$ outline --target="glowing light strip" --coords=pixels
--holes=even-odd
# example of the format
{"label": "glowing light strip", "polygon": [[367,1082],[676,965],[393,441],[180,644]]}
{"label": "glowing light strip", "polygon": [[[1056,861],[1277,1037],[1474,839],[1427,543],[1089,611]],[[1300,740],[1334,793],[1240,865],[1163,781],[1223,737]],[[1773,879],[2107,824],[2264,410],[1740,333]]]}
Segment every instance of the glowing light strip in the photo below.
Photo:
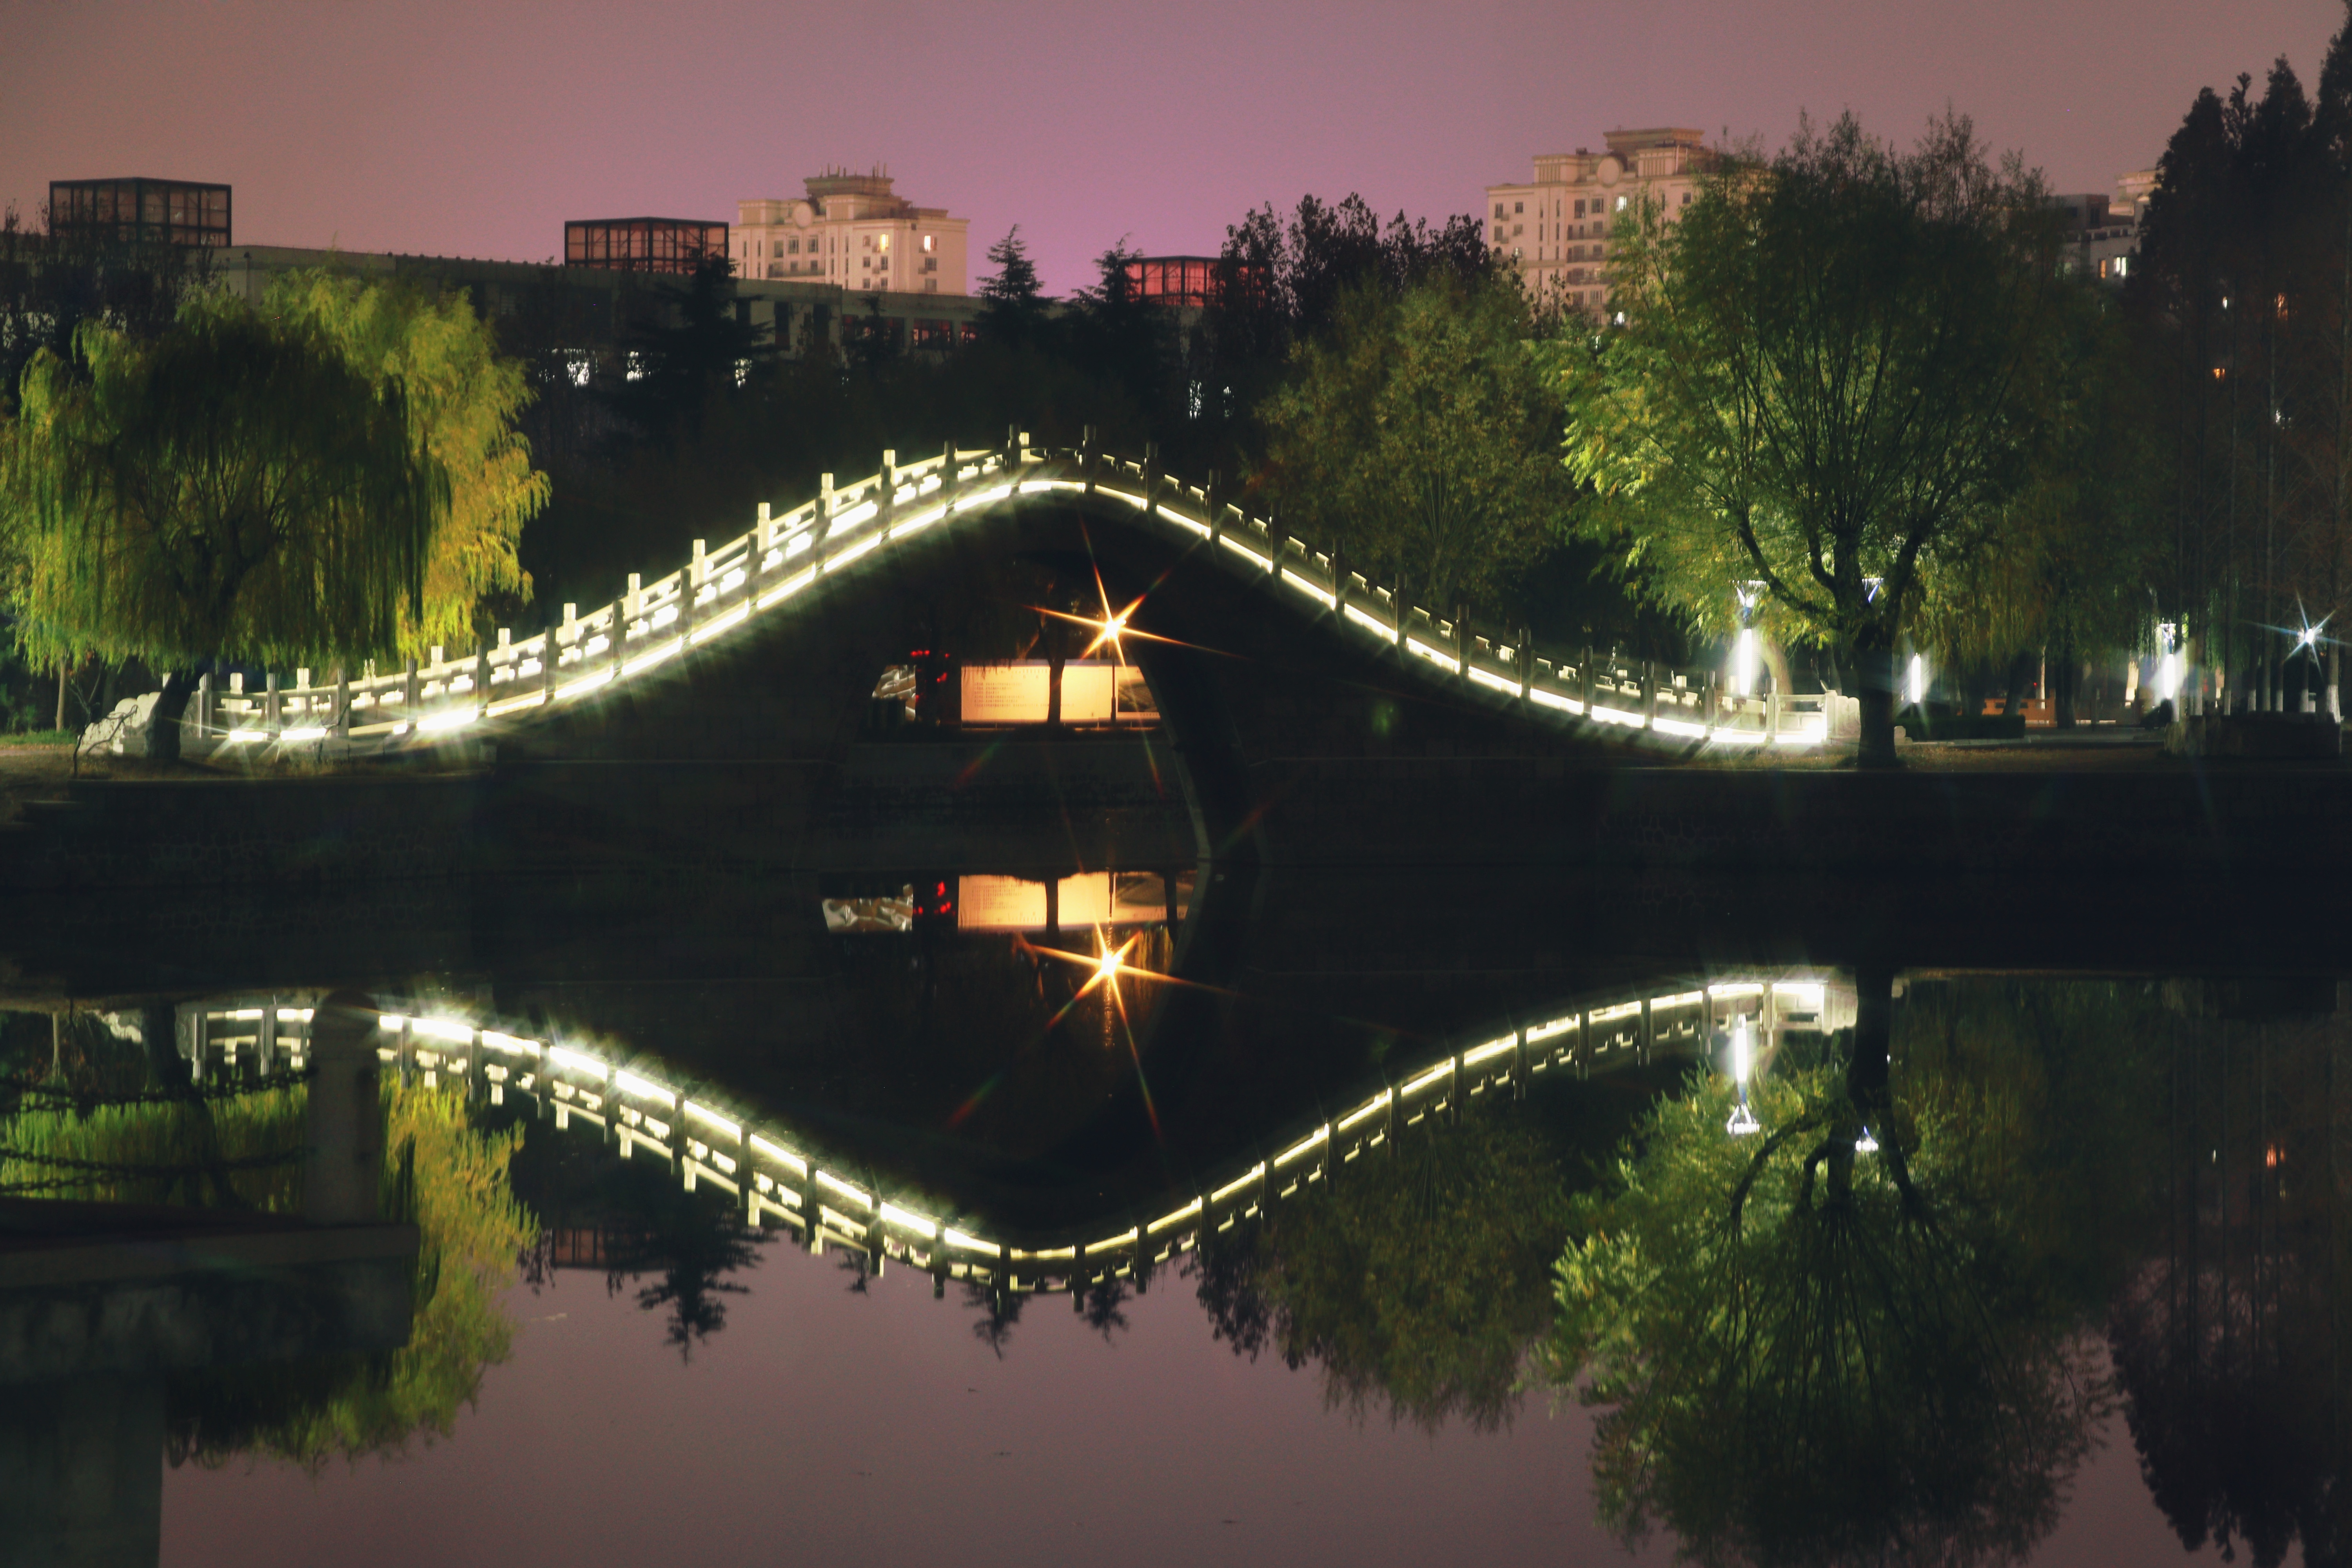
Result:
{"label": "glowing light strip", "polygon": [[1221,542],[1225,547],[1248,559],[1263,571],[1272,571],[1274,563],[1271,559],[1239,542],[1230,534],[1220,535]]}
{"label": "glowing light strip", "polygon": [[1684,721],[1662,717],[1653,721],[1652,727],[1656,731],[1705,740],[1709,732],[1704,725]]}
{"label": "glowing light strip", "polygon": [[1177,524],[1203,537],[1207,536],[1210,531],[1206,524],[1178,513],[1164,505],[1155,504],[1153,510],[1162,519]]}
{"label": "glowing light strip", "polygon": [[1203,1200],[1197,1197],[1182,1207],[1150,1222],[1145,1228],[1148,1233],[1152,1233],[1172,1226],[1200,1214],[1203,1206]]}
{"label": "glowing light strip", "polygon": [[875,1206],[875,1200],[871,1195],[823,1170],[814,1172],[814,1179],[824,1184],[871,1209]]}
{"label": "glowing light strip", "polygon": [[1450,1058],[1401,1087],[1397,1092],[1401,1097],[1413,1093],[1442,1078],[1449,1078],[1454,1070],[1454,1062]]}
{"label": "glowing light strip", "polygon": [[474,1035],[470,1025],[462,1021],[442,1018],[419,1018],[415,1021],[411,1032],[415,1036],[461,1043],[469,1042]]}
{"label": "glowing light strip", "polygon": [[1530,1027],[1527,1032],[1527,1037],[1530,1044],[1547,1039],[1579,1026],[1580,1020],[1578,1016],[1571,1016]]}
{"label": "glowing light strip", "polygon": [[607,667],[593,675],[559,689],[556,694],[558,700],[567,700],[576,695],[589,692],[610,683],[613,679],[613,671]]}
{"label": "glowing light strip", "polygon": [[1108,1249],[1135,1244],[1140,1241],[1140,1233],[1135,1228],[1131,1227],[1126,1231],[1105,1239],[1087,1244],[1084,1250],[1088,1255]]}
{"label": "glowing light strip", "polygon": [[1381,1094],[1342,1119],[1336,1124],[1342,1131],[1385,1108],[1391,1102],[1393,1096],[1392,1091],[1383,1090]]}
{"label": "glowing light strip", "polygon": [[475,722],[478,715],[471,711],[458,710],[440,713],[420,720],[415,726],[418,734],[443,733],[465,728]]}
{"label": "glowing light strip", "polygon": [[1460,666],[1452,652],[1438,649],[1408,636],[1405,642],[1408,650],[1445,667],[1451,671],[1458,672]]}
{"label": "glowing light strip", "polygon": [[936,1221],[898,1207],[886,1202],[880,1205],[878,1212],[880,1218],[929,1238],[937,1236],[939,1227]]}
{"label": "glowing light strip", "polygon": [[1066,1259],[1076,1260],[1076,1249],[1074,1245],[1057,1248],[1036,1250],[1010,1249],[1008,1255],[1011,1258],[1032,1261],[1053,1261]]}
{"label": "glowing light strip", "polygon": [[1327,1125],[1320,1128],[1297,1143],[1276,1156],[1273,1163],[1275,1167],[1278,1168],[1300,1157],[1315,1146],[1327,1141],[1330,1134],[1330,1128]]}
{"label": "glowing light strip", "polygon": [[547,1055],[551,1064],[591,1075],[601,1082],[609,1079],[611,1070],[607,1065],[592,1058],[557,1047],[550,1047]]}
{"label": "glowing light strip", "polygon": [[1538,687],[1531,687],[1529,696],[1533,701],[1570,713],[1581,713],[1584,709],[1582,703],[1544,689]]}
{"label": "glowing light strip", "polygon": [[1097,481],[1097,493],[1125,501],[1140,511],[1145,504],[1143,496],[1137,492],[1129,492]]}
{"label": "glowing light strip", "polygon": [[313,1009],[300,1009],[280,1008],[277,1010],[277,1019],[280,1022],[308,1022],[314,1016]]}
{"label": "glowing light strip", "polygon": [[481,1032],[481,1043],[487,1047],[498,1049],[510,1055],[538,1057],[542,1049],[536,1041],[511,1036],[498,1031],[485,1030]]}
{"label": "glowing light strip", "polygon": [[896,524],[888,531],[887,537],[895,541],[929,526],[946,517],[950,509],[942,505],[929,510],[905,521]]}
{"label": "glowing light strip", "polygon": [[748,1141],[752,1149],[790,1168],[797,1174],[806,1177],[808,1168],[805,1161],[799,1156],[770,1142],[754,1132]]}
{"label": "glowing light strip", "polygon": [[1660,996],[1653,999],[1652,1006],[1654,1013],[1658,1009],[1695,1005],[1706,1001],[1706,994],[1703,990]]}
{"label": "glowing light strip", "polygon": [[1819,983],[1790,982],[1775,984],[1772,988],[1776,995],[1788,994],[1818,1004],[1824,1000],[1825,987]]}
{"label": "glowing light strip", "polygon": [[1620,710],[1601,707],[1596,704],[1591,708],[1587,716],[1595,721],[1642,730],[1646,726],[1646,721],[1643,716]]}
{"label": "glowing light strip", "polygon": [[687,1115],[696,1119],[740,1141],[742,1134],[742,1126],[709,1108],[689,1100],[684,1102],[683,1109]]}
{"label": "glowing light strip", "polygon": [[800,592],[814,581],[817,574],[817,568],[812,565],[756,601],[756,608],[764,610]]}
{"label": "glowing light strip", "polygon": [[1009,498],[1013,492],[1013,488],[1009,483],[965,498],[955,503],[955,510],[960,511],[991,504]]}
{"label": "glowing light strip", "polygon": [[549,700],[548,693],[542,689],[521,697],[512,698],[490,704],[485,710],[484,717],[494,718],[523,709],[543,706]]}
{"label": "glowing light strip", "polygon": [[278,737],[279,743],[295,743],[323,740],[330,731],[324,726],[303,726],[286,730],[280,732]]}
{"label": "glowing light strip", "polygon": [[623,678],[632,677],[684,651],[684,638],[674,637],[661,647],[624,663],[621,671]]}
{"label": "glowing light strip", "polygon": [[1464,1053],[1462,1058],[1463,1065],[1466,1067],[1497,1055],[1515,1049],[1517,1044],[1517,1037],[1506,1037],[1485,1044]]}
{"label": "glowing light strip", "polygon": [[1591,1016],[1594,1024],[1612,1022],[1639,1015],[1642,1009],[1641,1002],[1635,1001],[1614,1005],[1605,1008],[1593,1010]]}
{"label": "glowing light strip", "polygon": [[1285,567],[1281,573],[1282,578],[1287,583],[1328,607],[1336,607],[1337,601],[1334,595]]}
{"label": "glowing light strip", "polygon": [[950,1246],[992,1257],[1002,1256],[1003,1249],[996,1244],[966,1234],[952,1228],[944,1228],[941,1233],[943,1240]]}
{"label": "glowing light strip", "polygon": [[1519,693],[1517,680],[1510,680],[1489,673],[1473,663],[1467,669],[1468,679],[1474,682],[1515,697]]}
{"label": "glowing light strip", "polygon": [[868,500],[835,516],[828,535],[846,532],[872,521],[880,514],[877,501]]}
{"label": "glowing light strip", "polygon": [[625,1071],[616,1071],[611,1079],[615,1089],[675,1109],[678,1101],[676,1094],[637,1076]]}
{"label": "glowing light strip", "polygon": [[[408,1021],[405,1016],[394,1014],[384,1014],[379,1017],[379,1026],[382,1029],[395,1031],[403,1029]],[[232,1014],[228,1016],[235,1017],[243,1016]],[[258,1016],[257,1010],[252,1016]]]}
{"label": "glowing light strip", "polygon": [[1756,982],[1714,984],[1708,987],[1708,993],[1712,997],[1722,998],[1761,994],[1764,989],[1763,984]]}
{"label": "glowing light strip", "polygon": [[1759,731],[1717,729],[1711,732],[1708,738],[1712,743],[1734,745],[1760,745],[1768,742],[1769,737]]}
{"label": "glowing light strip", "polygon": [[694,629],[690,640],[698,645],[747,620],[751,611],[751,605],[747,601],[727,613]]}
{"label": "glowing light strip", "polygon": [[1250,1186],[1265,1175],[1266,1168],[1262,1162],[1235,1181],[1212,1193],[1209,1201],[1213,1203],[1222,1202],[1227,1197]]}
{"label": "glowing light strip", "polygon": [[823,571],[828,574],[856,561],[877,547],[884,542],[886,535],[879,533],[870,536],[845,549],[833,554],[824,563]]}
{"label": "glowing light strip", "polygon": [[1394,629],[1391,625],[1380,621],[1351,603],[1346,608],[1344,613],[1347,619],[1362,626],[1386,641],[1393,642]]}

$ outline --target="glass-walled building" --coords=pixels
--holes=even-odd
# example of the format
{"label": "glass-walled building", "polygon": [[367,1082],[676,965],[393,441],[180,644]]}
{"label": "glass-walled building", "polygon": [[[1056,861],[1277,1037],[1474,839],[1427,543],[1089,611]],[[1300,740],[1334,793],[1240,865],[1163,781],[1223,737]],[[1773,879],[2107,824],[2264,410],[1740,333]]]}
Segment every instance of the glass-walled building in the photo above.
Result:
{"label": "glass-walled building", "polygon": [[231,244],[231,189],[230,185],[138,177],[50,182],[48,224],[50,233],[93,233],[114,242],[226,247]]}
{"label": "glass-walled building", "polygon": [[706,258],[729,257],[729,224],[650,216],[623,219],[568,221],[565,225],[565,265],[677,274],[691,274]]}

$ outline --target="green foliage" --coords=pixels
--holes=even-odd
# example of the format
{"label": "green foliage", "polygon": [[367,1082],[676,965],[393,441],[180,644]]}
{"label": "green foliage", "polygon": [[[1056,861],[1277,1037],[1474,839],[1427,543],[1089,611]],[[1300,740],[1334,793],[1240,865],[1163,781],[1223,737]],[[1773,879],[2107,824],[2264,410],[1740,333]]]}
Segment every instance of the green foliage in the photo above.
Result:
{"label": "green foliage", "polygon": [[1601,1407],[1593,1463],[1603,1520],[1630,1542],[1665,1523],[1689,1560],[1710,1563],[1963,1562],[2021,1557],[2054,1525],[2063,1489],[2107,1403],[2086,1330],[2138,1247],[2146,1165],[2132,1142],[2154,1109],[2138,1103],[2137,1059],[2152,1005],[2113,987],[1978,986],[1916,991],[1895,1031],[1898,1102],[1874,1157],[1854,1151],[1859,1123],[1844,1070],[1789,1046],[1750,1091],[1763,1133],[1737,1139],[1724,1130],[1737,1094],[1724,1079],[1698,1073],[1630,1140],[1608,1190],[1576,1201],[1575,1238],[1557,1266],[1558,1319],[1540,1362],[1547,1381]]}
{"label": "green foliage", "polygon": [[1556,459],[1559,416],[1528,342],[1531,328],[1523,297],[1499,282],[1471,285],[1437,274],[1397,295],[1366,285],[1342,295],[1331,331],[1299,346],[1293,380],[1271,396],[1263,414],[1271,438],[1264,481],[1286,528],[1339,545],[1369,572],[1405,580],[1413,597],[1445,613],[1460,599],[1488,603],[1545,550],[1568,496]]}
{"label": "green foliage", "polygon": [[1408,1131],[1391,1153],[1368,1153],[1321,1183],[1268,1208],[1262,1218],[1205,1241],[1195,1263],[1200,1300],[1236,1353],[1273,1352],[1295,1369],[1314,1361],[1322,1370],[1328,1404],[1360,1418],[1381,1404],[1391,1419],[1434,1432],[1453,1419],[1484,1431],[1507,1426],[1517,1407],[1521,1367],[1549,1319],[1545,1274],[1564,1232],[1567,1213],[1560,1170],[1543,1142],[1523,1125],[1491,1116]]}
{"label": "green foliage", "polygon": [[532,1240],[537,1227],[512,1195],[507,1172],[521,1133],[485,1134],[470,1130],[459,1094],[386,1083],[387,1149],[396,1152],[386,1183],[388,1199],[403,1185],[397,1174],[408,1172],[412,1219],[420,1231],[419,1298],[408,1342],[383,1357],[347,1356],[313,1363],[216,1372],[185,1379],[172,1391],[179,1456],[209,1465],[227,1464],[242,1455],[267,1455],[316,1470],[332,1459],[399,1456],[420,1437],[426,1443],[451,1436],[459,1409],[474,1405],[485,1370],[508,1359],[514,1331],[499,1297],[513,1279],[517,1257]]}
{"label": "green foliage", "polygon": [[448,500],[446,472],[414,447],[405,388],[360,373],[312,326],[274,319],[229,294],[193,296],[171,331],[149,343],[89,322],[76,340],[86,376],[51,353],[37,353],[23,375],[20,416],[0,431],[0,543],[19,645],[34,663],[49,666],[87,654],[182,665],[224,653],[288,665],[393,653],[402,605],[419,604],[434,522]]}
{"label": "green foliage", "polygon": [[[459,1409],[475,1400],[484,1369],[509,1354],[513,1330],[498,1300],[536,1228],[510,1193],[506,1172],[521,1133],[483,1134],[469,1130],[461,1095],[384,1082],[386,1217],[415,1222],[420,1233],[415,1314],[408,1342],[385,1355],[348,1354],[293,1364],[265,1363],[191,1373],[173,1384],[176,1453],[213,1465],[258,1452],[315,1468],[333,1458],[400,1453],[414,1437],[447,1436]],[[160,1092],[68,1109],[48,1101],[0,1121],[0,1191],[38,1191],[91,1200],[299,1213],[308,1089],[297,1082],[222,1095]]]}
{"label": "green foliage", "polygon": [[1638,590],[1712,631],[1735,624],[1737,584],[1760,584],[1759,625],[1780,640],[1831,642],[1877,666],[1875,687],[1885,690],[1885,662],[1947,566],[2008,545],[2000,529],[2048,457],[2079,337],[2065,327],[2075,289],[2059,266],[2053,220],[2040,182],[2011,158],[1994,169],[1964,117],[1937,121],[1908,156],[1870,139],[1849,114],[1823,133],[1807,125],[1776,160],[1728,156],[1706,180],[1699,201],[1671,218],[1653,204],[1612,232],[1611,312],[1621,323],[1574,344],[1559,361],[1569,412],[1568,467],[1593,493],[1578,520],[1587,535],[1613,543]]}
{"label": "green foliage", "polygon": [[1012,347],[1034,341],[1045,322],[1045,303],[1039,277],[1016,225],[985,254],[997,271],[982,280],[977,295],[983,302],[977,322],[982,335]]}
{"label": "green foliage", "polygon": [[434,294],[401,282],[373,284],[327,269],[284,273],[268,288],[263,309],[279,320],[314,330],[379,388],[400,387],[409,420],[411,445],[446,477],[446,507],[436,517],[419,600],[402,605],[397,651],[423,658],[430,647],[468,647],[484,639],[477,613],[488,595],[528,598],[531,584],[517,556],[523,527],[547,503],[551,481],[532,466],[530,447],[514,424],[531,398],[520,364],[498,353],[494,337],[461,292]]}

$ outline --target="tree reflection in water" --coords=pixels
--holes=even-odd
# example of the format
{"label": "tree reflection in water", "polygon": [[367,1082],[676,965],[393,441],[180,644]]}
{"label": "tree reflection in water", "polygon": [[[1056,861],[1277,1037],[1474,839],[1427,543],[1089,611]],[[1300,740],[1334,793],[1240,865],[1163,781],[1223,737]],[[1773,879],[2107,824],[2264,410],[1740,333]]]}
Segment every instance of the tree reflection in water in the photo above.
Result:
{"label": "tree reflection in water", "polygon": [[[1861,1026],[1837,1049],[1791,1042],[1750,1094],[1765,1131],[1744,1140],[1725,1134],[1736,1090],[1701,1073],[1646,1118],[1605,1191],[1575,1202],[1575,1237],[1558,1265],[1559,1317],[1541,1360],[1546,1380],[1601,1408],[1593,1468],[1604,1521],[1630,1542],[1662,1522],[1696,1561],[1787,1563],[2015,1561],[2050,1531],[2109,1398],[2090,1326],[2133,1227],[2129,1205],[2109,1201],[2138,1163],[2128,1155],[2132,1071],[2152,1002],[2116,987],[1930,986],[1905,1007],[1898,1074],[1889,1074],[1885,995],[1864,977]],[[1857,1152],[1866,1123],[1881,1149]]]}
{"label": "tree reflection in water", "polygon": [[2352,1326],[2342,1306],[2352,1222],[2347,1208],[2352,1062],[2342,1026],[2333,1020],[2174,1021],[2167,1032],[2161,1079],[2171,1102],[2159,1124],[2168,1150],[2160,1184],[2166,1204],[2156,1254],[2116,1300],[2109,1338],[2145,1481],[2186,1548],[2245,1546],[2258,1568],[2274,1568],[2299,1538],[2305,1563],[2343,1563],[2352,1541]]}
{"label": "tree reflection in water", "polygon": [[1550,1317],[1547,1276],[1567,1229],[1561,1163],[1528,1120],[1500,1108],[1449,1125],[1432,1120],[1402,1132],[1389,1154],[1369,1152],[1329,1178],[1204,1241],[1189,1263],[1216,1335],[1242,1354],[1274,1353],[1295,1370],[1314,1362],[1322,1369],[1327,1403],[1357,1417],[1383,1404],[1391,1418],[1434,1432],[1452,1419],[1486,1432],[1508,1426],[1519,1405],[1522,1366]]}
{"label": "tree reflection in water", "polygon": [[[410,1339],[399,1350],[174,1373],[167,1389],[170,1459],[211,1466],[258,1453],[316,1469],[332,1458],[402,1452],[413,1439],[448,1436],[459,1410],[476,1400],[485,1370],[509,1354],[513,1329],[498,1299],[534,1227],[509,1188],[508,1167],[519,1137],[471,1130],[459,1095],[387,1080],[383,1089],[387,1166],[382,1190],[384,1217],[416,1224],[420,1236]],[[171,1205],[277,1214],[299,1213],[308,1084],[294,1077],[257,1085],[188,1085],[184,1064],[169,1058],[155,1077],[115,1053],[13,1085],[11,1113],[0,1117],[0,1189],[104,1202]]]}

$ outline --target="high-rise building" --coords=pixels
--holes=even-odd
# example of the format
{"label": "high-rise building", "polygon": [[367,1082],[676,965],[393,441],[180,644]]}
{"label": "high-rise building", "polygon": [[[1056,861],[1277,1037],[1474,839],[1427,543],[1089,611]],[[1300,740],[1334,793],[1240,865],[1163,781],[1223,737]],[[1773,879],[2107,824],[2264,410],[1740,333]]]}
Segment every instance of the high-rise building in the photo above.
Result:
{"label": "high-rise building", "polygon": [[1537,155],[1532,183],[1486,186],[1485,207],[1488,242],[1507,258],[1536,297],[1597,310],[1605,303],[1605,267],[1610,230],[1643,194],[1660,203],[1670,218],[1695,198],[1697,183],[1713,160],[1697,130],[1672,127],[1612,131],[1604,136],[1606,151]]}
{"label": "high-rise building", "polygon": [[863,174],[834,168],[804,181],[804,197],[740,201],[733,244],[737,271],[740,277],[820,282],[856,291],[966,295],[967,219],[950,216],[944,208],[919,207],[894,194],[892,178],[880,169]]}

